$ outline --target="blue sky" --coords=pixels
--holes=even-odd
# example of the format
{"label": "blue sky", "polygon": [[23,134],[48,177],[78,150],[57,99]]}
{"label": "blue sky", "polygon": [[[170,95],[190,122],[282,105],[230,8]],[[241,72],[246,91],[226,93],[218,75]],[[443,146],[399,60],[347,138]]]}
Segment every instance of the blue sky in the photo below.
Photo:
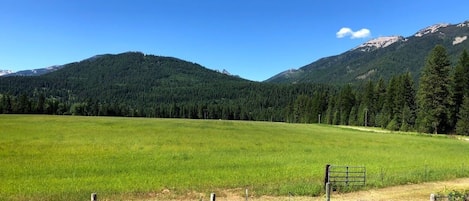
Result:
{"label": "blue sky", "polygon": [[366,0],[358,1],[334,0],[165,0],[0,0],[0,69],[19,70],[39,68],[79,61],[98,54],[138,51],[148,54],[175,57],[200,64],[208,68],[220,70],[225,69],[244,78],[257,81],[262,81],[276,74],[288,69],[301,67],[323,57],[337,55],[373,38],[394,35],[410,36],[422,28],[438,23],[458,23],[469,19],[469,0],[447,0],[443,1],[431,0]]}

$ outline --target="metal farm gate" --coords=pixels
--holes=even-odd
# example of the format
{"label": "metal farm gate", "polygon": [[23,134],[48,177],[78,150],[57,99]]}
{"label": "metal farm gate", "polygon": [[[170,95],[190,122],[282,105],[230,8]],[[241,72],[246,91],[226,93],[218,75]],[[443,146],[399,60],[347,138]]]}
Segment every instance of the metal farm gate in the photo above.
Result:
{"label": "metal farm gate", "polygon": [[338,191],[358,188],[366,186],[366,168],[361,166],[337,166],[326,164],[325,179],[324,183],[326,192],[326,200],[329,200],[330,198],[331,191]]}

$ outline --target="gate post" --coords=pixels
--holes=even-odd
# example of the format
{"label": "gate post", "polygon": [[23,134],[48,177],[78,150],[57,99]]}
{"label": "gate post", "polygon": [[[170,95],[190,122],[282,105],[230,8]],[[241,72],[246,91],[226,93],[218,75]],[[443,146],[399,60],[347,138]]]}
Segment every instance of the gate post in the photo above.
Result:
{"label": "gate post", "polygon": [[211,193],[210,196],[210,201],[216,201],[216,197],[215,193]]}
{"label": "gate post", "polygon": [[330,164],[326,164],[325,168],[325,172],[324,185],[326,192],[327,190],[327,183],[329,183],[329,167],[331,166]]}
{"label": "gate post", "polygon": [[326,201],[330,201],[331,187],[330,183],[328,181],[326,184]]}
{"label": "gate post", "polygon": [[91,196],[91,201],[97,201],[97,193],[92,193]]}

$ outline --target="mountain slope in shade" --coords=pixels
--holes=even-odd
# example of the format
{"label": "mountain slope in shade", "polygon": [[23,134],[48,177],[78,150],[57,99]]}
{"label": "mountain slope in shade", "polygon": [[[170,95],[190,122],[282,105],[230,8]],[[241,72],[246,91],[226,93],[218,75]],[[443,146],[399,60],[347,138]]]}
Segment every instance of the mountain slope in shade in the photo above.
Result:
{"label": "mountain slope in shade", "polygon": [[381,78],[386,79],[394,75],[410,72],[415,79],[418,79],[421,70],[428,54],[435,46],[439,44],[445,47],[453,62],[456,63],[457,59],[464,49],[469,49],[469,21],[457,24],[436,24],[420,30],[413,35],[408,37],[397,36],[383,37],[373,39],[359,46],[339,55],[322,58],[312,63],[295,70],[288,70],[280,73],[266,80],[266,82],[281,83],[352,83],[367,79],[375,80]]}

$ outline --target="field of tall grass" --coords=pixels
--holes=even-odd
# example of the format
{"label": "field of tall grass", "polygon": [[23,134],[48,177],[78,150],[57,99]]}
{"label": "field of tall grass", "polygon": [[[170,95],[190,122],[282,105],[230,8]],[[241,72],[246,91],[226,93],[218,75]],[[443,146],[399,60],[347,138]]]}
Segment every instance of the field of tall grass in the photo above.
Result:
{"label": "field of tall grass", "polygon": [[367,188],[449,179],[469,176],[469,142],[445,136],[414,134],[369,132],[318,124],[294,124],[263,122],[208,120],[162,119],[95,117],[24,115],[0,115],[0,200],[89,200],[90,193],[97,192],[100,197],[114,200],[154,196],[165,190],[176,196],[192,192],[209,193],[229,189],[248,188],[253,195],[286,195],[290,192],[299,195],[313,196],[323,193],[324,168],[326,164],[360,166],[367,167]]}

